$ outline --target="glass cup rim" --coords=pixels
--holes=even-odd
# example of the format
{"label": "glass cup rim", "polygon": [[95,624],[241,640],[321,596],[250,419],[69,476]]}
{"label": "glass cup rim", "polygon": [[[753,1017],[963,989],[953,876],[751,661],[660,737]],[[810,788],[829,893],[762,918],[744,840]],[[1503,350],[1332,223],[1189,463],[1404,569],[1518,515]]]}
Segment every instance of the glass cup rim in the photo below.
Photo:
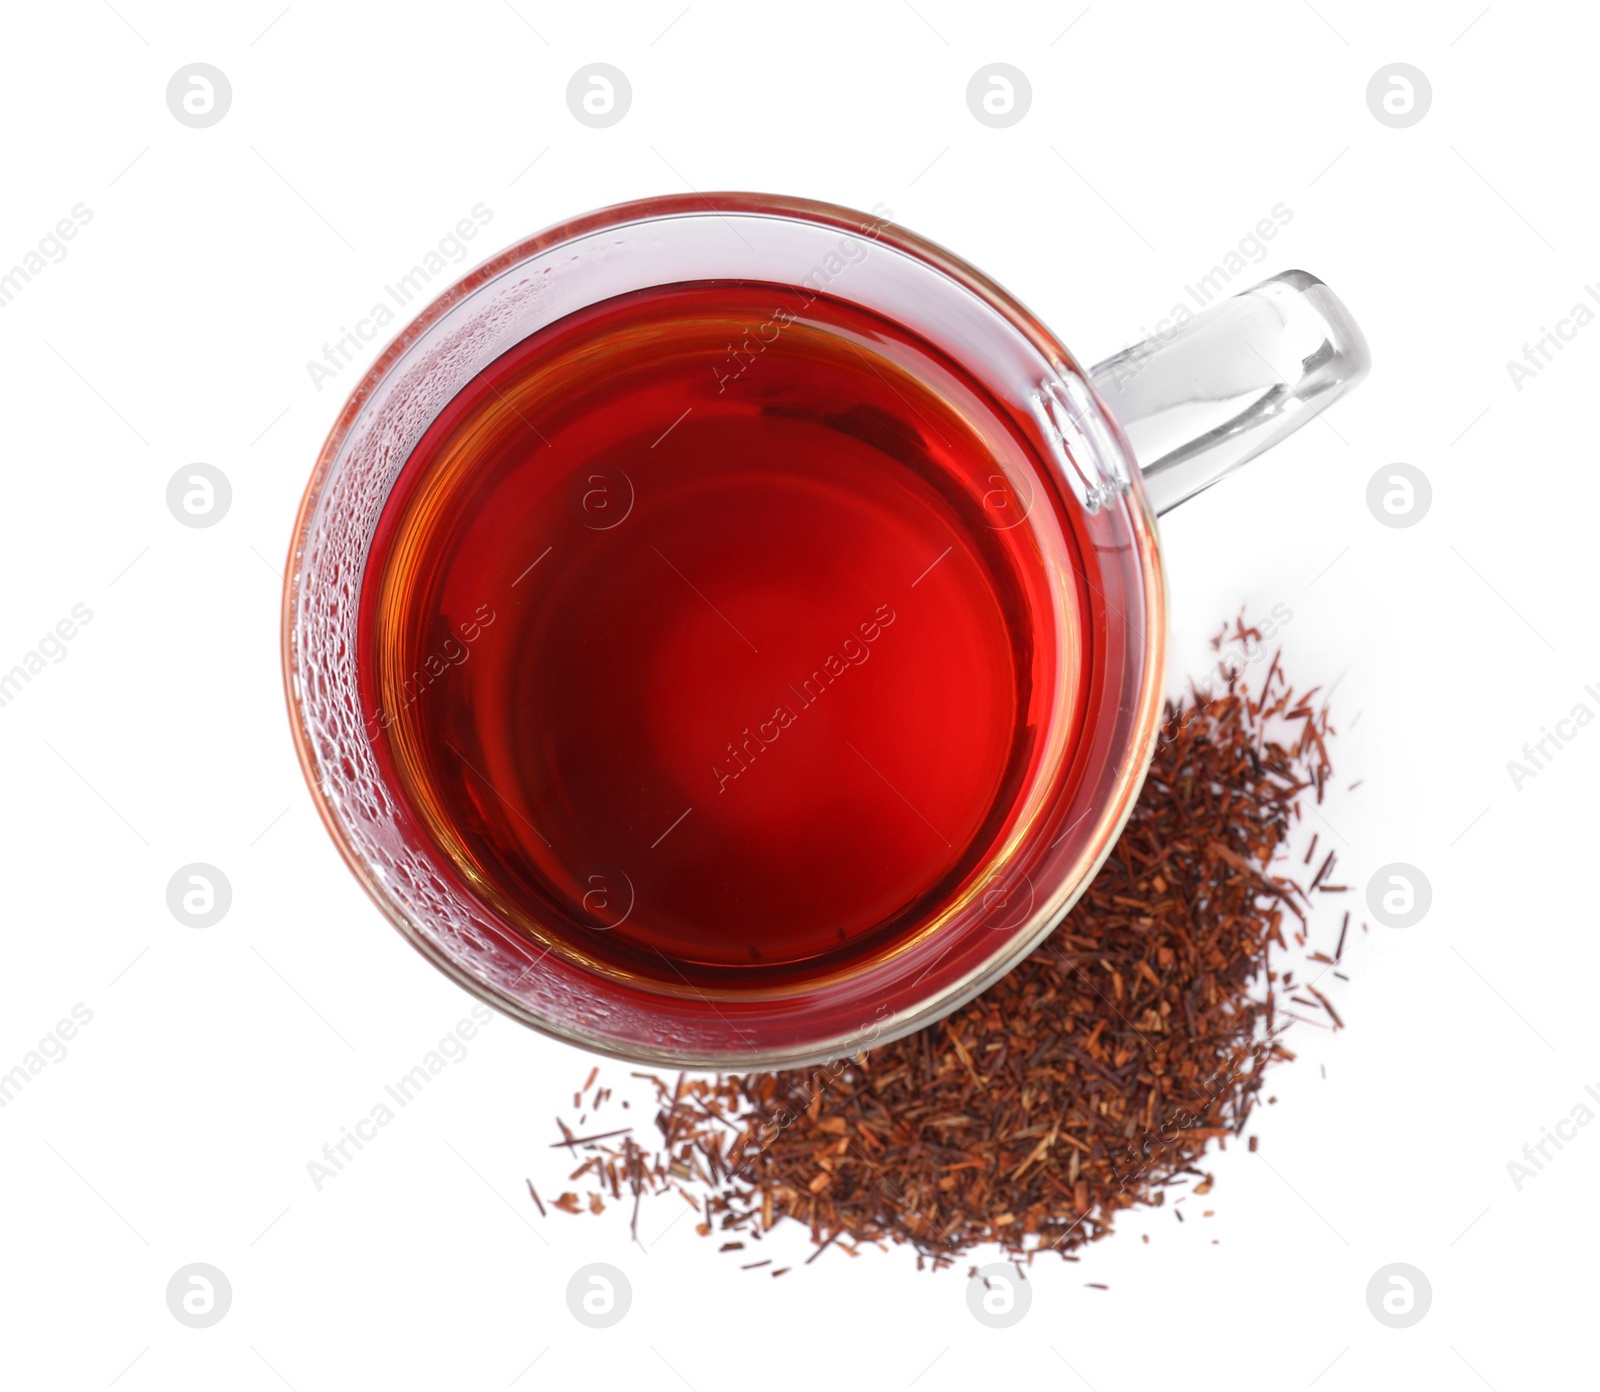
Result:
{"label": "glass cup rim", "polygon": [[[296,755],[320,819],[359,885],[408,942],[436,967],[476,998],[533,1029],[591,1051],[634,1062],[688,1068],[776,1068],[829,1061],[865,1048],[861,1030],[796,1046],[711,1055],[651,1049],[543,1015],[474,976],[435,939],[416,930],[349,835],[322,786],[317,756],[295,683],[301,667],[294,639],[302,556],[327,480],[367,404],[415,345],[464,300],[538,255],[607,230],[668,219],[752,216],[803,223],[851,234],[862,232],[868,214],[835,203],[749,191],[655,196],[613,204],[546,227],[507,246],[446,288],[403,325],[353,387],[321,446],[296,512],[283,579],[280,634],[282,677]],[[1154,754],[1161,711],[1167,585],[1158,529],[1132,449],[1083,366],[1041,321],[998,283],[951,251],[896,224],[890,216],[875,221],[874,239],[936,269],[999,314],[1042,356],[1078,378],[1098,406],[1111,444],[1121,453],[1146,605],[1142,682],[1126,752],[1076,880],[1061,886],[1027,933],[1012,935],[966,976],[921,1000],[869,1043],[886,1043],[942,1018],[995,983],[1051,934],[1102,867],[1126,824]]]}

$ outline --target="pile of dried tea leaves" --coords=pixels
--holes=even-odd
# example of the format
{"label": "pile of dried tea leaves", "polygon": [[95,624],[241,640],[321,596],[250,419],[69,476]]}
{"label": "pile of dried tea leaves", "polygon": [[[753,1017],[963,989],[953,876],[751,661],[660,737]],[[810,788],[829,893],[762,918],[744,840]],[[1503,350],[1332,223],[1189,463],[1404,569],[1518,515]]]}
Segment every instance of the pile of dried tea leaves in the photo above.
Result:
{"label": "pile of dried tea leaves", "polygon": [[[784,1219],[805,1223],[818,1250],[835,1244],[852,1254],[862,1243],[906,1243],[935,1268],[990,1243],[1017,1259],[1052,1250],[1065,1256],[1108,1233],[1119,1210],[1163,1203],[1173,1186],[1211,1187],[1201,1164],[1208,1146],[1243,1132],[1271,1064],[1294,1057],[1281,1041],[1284,1026],[1307,1011],[1335,1029],[1342,1023],[1317,981],[1343,954],[1344,928],[1333,955],[1306,950],[1311,894],[1344,892],[1328,882],[1335,856],[1328,852],[1305,889],[1277,869],[1307,796],[1320,802],[1329,776],[1327,706],[1291,691],[1275,656],[1256,696],[1236,669],[1168,711],[1143,794],[1105,866],[1056,932],[991,989],[942,1021],[908,1037],[824,1067],[738,1076],[655,1078],[659,1141],[646,1147],[626,1128],[585,1136],[557,1121],[587,1197],[567,1191],[550,1205],[571,1212],[631,1204],[636,1237],[640,1197],[673,1189],[697,1212],[699,1232],[738,1252]],[[589,1122],[611,1096],[595,1072],[573,1102]],[[1315,974],[1299,986],[1272,953],[1296,954]],[[1213,641],[1260,644],[1260,633],[1240,622]]]}

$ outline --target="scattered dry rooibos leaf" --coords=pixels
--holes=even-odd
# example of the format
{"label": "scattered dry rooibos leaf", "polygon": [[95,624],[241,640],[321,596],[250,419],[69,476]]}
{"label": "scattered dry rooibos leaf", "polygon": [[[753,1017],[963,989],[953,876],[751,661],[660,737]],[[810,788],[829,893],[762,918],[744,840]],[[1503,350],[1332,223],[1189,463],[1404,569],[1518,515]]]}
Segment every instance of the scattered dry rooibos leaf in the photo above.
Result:
{"label": "scattered dry rooibos leaf", "polygon": [[[642,1195],[674,1189],[701,1214],[698,1232],[756,1240],[782,1218],[805,1223],[817,1248],[887,1241],[910,1244],[936,1268],[985,1243],[1024,1258],[1050,1249],[1064,1255],[1108,1233],[1119,1210],[1163,1203],[1169,1187],[1196,1179],[1203,1194],[1212,1181],[1198,1166],[1209,1144],[1243,1131],[1270,1064],[1293,1057],[1279,1037],[1295,1014],[1280,1003],[1284,993],[1335,1029],[1342,1023],[1324,992],[1270,966],[1271,950],[1304,949],[1310,892],[1335,892],[1329,851],[1307,889],[1273,870],[1308,793],[1320,801],[1329,773],[1327,708],[1291,691],[1275,657],[1257,697],[1234,672],[1168,711],[1143,794],[1106,865],[1057,931],[993,988],[936,1025],[856,1057],[808,1069],[714,1077],[657,1078],[659,1144],[647,1151],[626,1132],[557,1141],[581,1162],[568,1178],[593,1184],[589,1208],[629,1195],[635,1229]],[[1347,914],[1335,955],[1307,954],[1323,975],[1342,955]],[[1262,640],[1240,621],[1213,642]],[[578,1196],[564,1193],[552,1206],[578,1213]]]}

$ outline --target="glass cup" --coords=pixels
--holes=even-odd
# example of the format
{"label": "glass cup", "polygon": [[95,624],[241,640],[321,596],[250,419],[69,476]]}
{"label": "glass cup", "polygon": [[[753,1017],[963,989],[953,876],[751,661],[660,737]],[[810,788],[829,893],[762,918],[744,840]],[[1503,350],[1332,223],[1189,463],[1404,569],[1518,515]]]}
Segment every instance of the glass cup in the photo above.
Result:
{"label": "glass cup", "polygon": [[[597,211],[530,237],[493,257],[439,297],[396,337],[354,389],[321,451],[298,513],[286,568],[282,638],[286,695],[298,754],[323,823],[366,892],[416,948],[469,991],[521,1022],[589,1049],[658,1065],[731,1069],[780,1067],[836,1059],[915,1030],[959,1007],[1019,961],[1058,925],[1110,852],[1141,788],[1160,730],[1166,587],[1155,518],[1299,427],[1362,378],[1370,364],[1365,341],[1339,300],[1316,278],[1294,270],[1234,296],[1088,370],[1015,298],[958,257],[874,214],[803,200],[747,193],[655,198]],[[1018,798],[1001,850],[971,872],[892,952],[799,985],[708,988],[608,971],[534,940],[472,891],[386,782],[368,739],[357,669],[360,589],[378,518],[414,446],[450,400],[494,359],[568,314],[633,290],[715,279],[813,286],[891,319],[959,361],[1023,422],[1044,472],[1032,479],[996,474],[992,526],[1034,528],[1058,508],[1073,510],[1080,546],[1091,548],[1099,570],[1089,634],[1052,694],[1054,716],[1091,714],[1075,740],[1058,739]],[[1062,595],[1072,577],[1052,572],[1046,579]]]}

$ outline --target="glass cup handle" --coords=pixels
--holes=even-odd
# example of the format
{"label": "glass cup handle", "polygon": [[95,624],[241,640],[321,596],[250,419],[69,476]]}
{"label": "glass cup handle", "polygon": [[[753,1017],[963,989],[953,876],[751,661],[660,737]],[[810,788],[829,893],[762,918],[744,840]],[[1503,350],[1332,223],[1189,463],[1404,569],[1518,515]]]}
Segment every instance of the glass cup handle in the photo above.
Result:
{"label": "glass cup handle", "polygon": [[1367,341],[1343,304],[1321,280],[1295,269],[1229,297],[1094,366],[1089,373],[1094,387],[1131,442],[1154,512],[1162,514],[1216,482],[1317,415],[1362,380],[1371,366]]}

